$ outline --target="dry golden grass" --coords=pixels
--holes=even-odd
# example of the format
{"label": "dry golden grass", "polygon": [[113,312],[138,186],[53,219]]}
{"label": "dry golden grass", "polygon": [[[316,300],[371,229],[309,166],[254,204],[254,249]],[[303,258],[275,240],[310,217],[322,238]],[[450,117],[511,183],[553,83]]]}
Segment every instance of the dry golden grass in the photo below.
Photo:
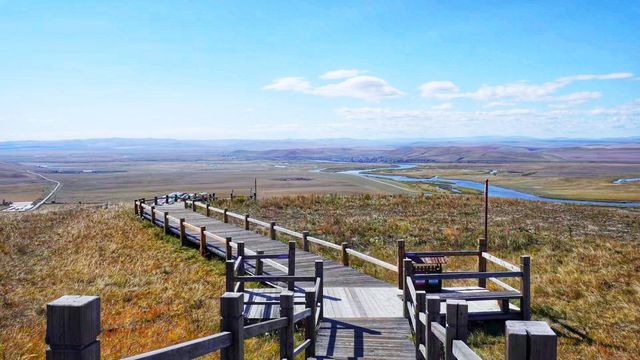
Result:
{"label": "dry golden grass", "polygon": [[[520,254],[532,255],[532,319],[547,320],[559,335],[559,351],[561,359],[634,359],[640,354],[640,266],[640,212],[636,209],[601,208],[525,201],[491,199],[489,251],[517,265]],[[354,248],[390,262],[395,262],[396,239],[405,239],[409,250],[473,249],[482,233],[482,197],[476,196],[435,195],[428,197],[355,195],[351,196],[295,196],[252,202],[217,203],[218,205],[265,220],[277,220],[280,225],[296,230],[309,230],[314,234],[333,242],[350,241]],[[469,343],[485,358],[501,358],[505,339],[501,336],[502,323],[484,324],[473,331]],[[392,282],[396,280],[393,273],[364,265],[363,270]],[[475,257],[465,261],[453,261],[446,268],[463,267],[474,270],[476,262]],[[323,251],[330,256],[337,256],[336,251]]]}
{"label": "dry golden grass", "polygon": [[[224,291],[223,262],[203,260],[194,250],[181,248],[175,239],[162,236],[159,230],[132,217],[130,207],[113,207],[108,209],[80,208],[25,214],[0,214],[0,359],[42,358],[44,354],[45,304],[65,294],[100,295],[102,304],[102,355],[106,360],[143,352],[214,333],[219,331],[219,297]],[[275,358],[278,350],[277,343],[267,336],[245,341],[248,358]]]}

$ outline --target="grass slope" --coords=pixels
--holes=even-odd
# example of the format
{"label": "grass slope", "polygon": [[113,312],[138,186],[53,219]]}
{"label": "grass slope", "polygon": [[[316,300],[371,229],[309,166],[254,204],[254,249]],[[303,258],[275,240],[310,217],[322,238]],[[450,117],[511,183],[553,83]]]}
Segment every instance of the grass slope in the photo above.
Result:
{"label": "grass slope", "polygon": [[[102,304],[102,354],[104,359],[112,359],[143,352],[219,332],[219,297],[224,291],[224,267],[221,261],[205,261],[194,250],[181,248],[177,240],[162,236],[159,230],[134,218],[129,207],[112,207],[108,209],[80,208],[23,214],[0,214],[0,359],[40,358],[44,357],[45,304],[65,294],[100,295]],[[277,343],[268,337],[246,340],[246,350],[250,358],[275,358],[278,350]]]}
{"label": "grass slope", "polygon": [[[532,255],[532,318],[548,321],[560,336],[559,351],[561,359],[636,358],[640,351],[640,259],[638,251],[640,239],[640,211],[629,209],[600,208],[536,202],[491,199],[489,246],[490,252],[517,264],[520,254]],[[264,220],[277,220],[280,225],[296,230],[306,230],[336,243],[349,240],[354,248],[390,262],[395,263],[396,239],[406,239],[408,249],[473,249],[482,233],[482,197],[476,196],[435,195],[428,197],[354,195],[350,196],[296,196],[263,200],[257,203],[220,203],[216,204]],[[500,333],[503,325],[495,322],[476,328],[469,342],[485,358],[499,358],[503,356],[504,339]],[[362,269],[394,283],[395,275],[363,264]],[[477,266],[475,257],[464,263],[450,258],[449,271],[455,266],[472,270]],[[337,256],[336,252],[324,252],[331,256]]]}

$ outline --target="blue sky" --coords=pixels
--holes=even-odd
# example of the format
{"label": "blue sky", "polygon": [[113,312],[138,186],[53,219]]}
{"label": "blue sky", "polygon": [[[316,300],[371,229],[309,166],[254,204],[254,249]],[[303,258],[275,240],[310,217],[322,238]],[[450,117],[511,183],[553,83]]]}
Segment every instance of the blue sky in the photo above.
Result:
{"label": "blue sky", "polygon": [[640,136],[640,2],[616,1],[587,2],[399,1],[270,1],[241,2],[237,1],[0,1],[0,140],[89,138],[94,137],[167,137],[189,139],[239,138],[432,138],[492,135],[546,137],[619,137]]}

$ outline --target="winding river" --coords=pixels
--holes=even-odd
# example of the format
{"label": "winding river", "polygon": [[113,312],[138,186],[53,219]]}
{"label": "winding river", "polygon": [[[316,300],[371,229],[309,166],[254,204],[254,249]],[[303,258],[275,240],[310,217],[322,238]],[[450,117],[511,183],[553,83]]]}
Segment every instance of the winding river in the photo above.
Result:
{"label": "winding river", "polygon": [[[392,180],[399,182],[417,182],[439,184],[444,184],[451,187],[453,192],[460,192],[460,188],[472,189],[480,191],[484,191],[484,183],[470,180],[443,178],[437,176],[426,178],[417,178],[400,175],[393,175],[373,174],[368,172],[375,170],[398,170],[414,168],[417,165],[407,164],[402,164],[394,167],[358,170],[354,170],[339,172],[342,174]],[[544,197],[499,186],[489,185],[489,193],[490,197],[515,199],[541,201],[561,203],[589,205],[629,207],[640,207],[640,202],[616,202],[560,199]]]}

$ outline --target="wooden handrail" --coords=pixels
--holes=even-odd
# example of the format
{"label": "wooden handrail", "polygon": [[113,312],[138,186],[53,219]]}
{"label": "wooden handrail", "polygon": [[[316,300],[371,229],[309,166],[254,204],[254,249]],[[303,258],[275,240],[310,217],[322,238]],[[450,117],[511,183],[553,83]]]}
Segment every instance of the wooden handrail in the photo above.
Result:
{"label": "wooden handrail", "polygon": [[270,227],[270,223],[269,223],[252,218],[250,218],[247,220],[251,223],[262,226],[263,227],[269,228]]}
{"label": "wooden handrail", "polygon": [[520,291],[513,287],[512,287],[504,282],[495,278],[488,278],[488,280],[503,288],[508,291],[513,291],[518,292]]}
{"label": "wooden handrail", "polygon": [[200,226],[193,225],[189,223],[185,222],[184,221],[184,225],[185,227],[195,231],[200,231]]}
{"label": "wooden handrail", "polygon": [[437,251],[415,252],[405,252],[405,257],[417,257],[438,256],[476,256],[480,255],[480,252],[476,250],[445,250],[443,251]]}
{"label": "wooden handrail", "polygon": [[232,333],[224,331],[216,334],[174,345],[133,356],[124,358],[124,360],[154,360],[177,359],[196,358],[230,346],[232,342]]}
{"label": "wooden handrail", "polygon": [[308,235],[307,240],[312,243],[313,243],[330,248],[341,251],[343,249],[340,245],[329,242],[315,237],[309,236]]}
{"label": "wooden handrail", "polygon": [[387,263],[379,259],[373,257],[354,250],[350,248],[347,248],[346,251],[351,255],[365,261],[369,262],[373,264],[384,268],[392,271],[397,272],[398,270],[397,266]]}
{"label": "wooden handrail", "polygon": [[431,330],[432,332],[441,343],[446,343],[446,331],[444,327],[440,324],[436,322],[432,322],[431,325]]}
{"label": "wooden handrail", "polygon": [[419,274],[414,275],[414,279],[450,279],[474,279],[483,278],[516,277],[522,277],[523,272],[517,271],[510,272],[506,271],[504,272],[447,272],[441,273]]}
{"label": "wooden handrail", "polygon": [[[286,326],[287,322],[287,318],[276,318],[251,325],[245,326],[244,335],[244,339],[247,339],[276,330],[280,329]],[[274,304],[280,304],[277,300]]]}
{"label": "wooden handrail", "polygon": [[294,237],[302,239],[303,235],[302,233],[296,232],[285,228],[280,226],[275,226],[274,229],[279,232],[281,232]]}
{"label": "wooden handrail", "polygon": [[[352,249],[347,249],[348,253],[362,260],[384,268],[391,271],[398,272],[397,266],[385,262],[381,260],[354,250]],[[210,206],[209,209],[219,213],[224,213],[229,216],[255,224],[270,229],[272,228],[272,224],[268,222],[263,221],[243,215],[227,211]],[[342,251],[342,246],[317,238],[309,236],[305,237],[310,242],[315,244]],[[272,230],[283,233],[296,238],[303,239],[305,238],[304,233],[294,231],[278,225],[274,225]]]}
{"label": "wooden handrail", "polygon": [[465,342],[461,340],[452,340],[452,352],[454,356],[457,360],[483,360],[472,350],[471,350]]}
{"label": "wooden handrail", "polygon": [[517,266],[501,259],[494,256],[486,252],[482,252],[482,257],[491,262],[498,265],[503,267],[511,271],[521,271],[520,267]]}

